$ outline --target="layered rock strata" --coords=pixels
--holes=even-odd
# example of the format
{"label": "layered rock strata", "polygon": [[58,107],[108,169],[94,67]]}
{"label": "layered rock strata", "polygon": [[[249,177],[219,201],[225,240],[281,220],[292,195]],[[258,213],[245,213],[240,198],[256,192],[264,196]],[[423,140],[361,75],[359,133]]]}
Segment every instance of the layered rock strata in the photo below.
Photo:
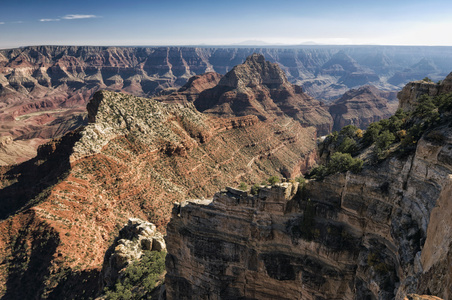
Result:
{"label": "layered rock strata", "polygon": [[170,104],[113,92],[104,91],[96,93],[88,107],[88,125],[39,147],[37,157],[22,164],[0,168],[0,296],[6,299],[61,298],[91,298],[100,290],[98,284],[106,250],[111,246],[121,227],[132,217],[153,222],[162,233],[169,219],[173,202],[188,197],[208,197],[225,184],[236,185],[243,181],[249,183],[260,182],[271,174],[284,174],[292,178],[307,170],[316,162],[316,130],[312,127],[303,128],[297,121],[284,117],[264,123],[255,116],[220,118],[203,115],[195,109],[192,103]]}
{"label": "layered rock strata", "polygon": [[449,268],[451,223],[445,215],[450,213],[452,182],[452,128],[446,125],[442,130],[446,141],[441,145],[422,139],[414,155],[404,160],[393,158],[376,168],[365,169],[359,174],[346,173],[328,177],[323,182],[310,182],[294,196],[297,186],[287,183],[270,188],[262,187],[256,197],[231,189],[218,193],[210,201],[187,201],[174,207],[172,219],[167,228],[168,257],[166,282],[168,299],[403,299],[410,293],[429,294],[449,300],[452,284]]}
{"label": "layered rock strata", "polygon": [[412,110],[417,100],[421,95],[436,96],[438,95],[452,92],[452,73],[450,73],[445,79],[436,83],[422,80],[415,81],[408,84],[398,93],[398,97],[400,100],[399,104],[399,108],[408,111]]}
{"label": "layered rock strata", "polygon": [[386,97],[388,96],[387,93],[379,91],[379,90],[372,86],[364,86],[364,87],[346,92],[341,98],[333,102],[333,104],[329,106],[329,111],[334,121],[333,130],[339,131],[345,126],[350,125],[354,125],[364,130],[370,123],[378,121],[385,118],[389,118],[395,111],[397,107],[397,101],[392,102],[396,105],[391,105]]}
{"label": "layered rock strata", "polygon": [[265,60],[264,55],[254,54],[247,58],[244,63],[236,66],[222,78],[214,88],[204,90],[194,102],[196,108],[202,112],[226,117],[235,116],[256,115],[262,120],[272,119],[279,116],[285,116],[290,117],[299,122],[304,126],[315,126],[320,134],[326,134],[332,130],[332,120],[326,108],[318,101],[304,93],[301,87],[289,83],[284,73],[278,65]]}
{"label": "layered rock strata", "polygon": [[[0,136],[12,136],[14,145],[0,155],[0,164],[18,163],[34,156],[38,145],[85,124],[83,116],[85,105],[96,91],[104,89],[148,97],[168,88],[178,88],[183,85],[193,76],[209,72],[225,74],[253,53],[263,54],[270,62],[278,63],[290,82],[302,86],[304,91],[317,99],[334,100],[351,88],[371,83],[383,90],[399,90],[406,82],[428,76],[436,81],[444,77],[452,67],[452,57],[444,47],[387,47],[313,46],[286,48],[232,48],[190,47],[86,47],[64,46],[36,46],[14,49],[0,50]],[[388,81],[393,74],[404,69],[402,76],[396,75]],[[28,148],[14,156],[15,150]],[[186,96],[190,99],[192,91],[185,91]],[[429,57],[427,64],[425,57]]]}
{"label": "layered rock strata", "polygon": [[[271,188],[261,187],[257,195],[252,196],[245,192],[229,189],[216,194],[212,200],[182,202],[173,208],[172,219],[168,225],[167,294],[169,299],[403,299],[450,299],[452,292],[452,280],[450,266],[452,255],[452,225],[450,221],[452,194],[452,120],[449,118],[429,131],[418,141],[415,153],[403,158],[392,156],[375,166],[366,166],[360,174],[349,173],[330,175],[322,181],[311,181],[295,193],[296,185],[287,183]],[[401,106],[410,102],[409,94],[399,93]],[[444,91],[448,91],[449,76],[445,83],[437,85]],[[411,93],[420,96],[426,91],[417,92],[416,85]],[[433,134],[439,138],[429,138]]]}

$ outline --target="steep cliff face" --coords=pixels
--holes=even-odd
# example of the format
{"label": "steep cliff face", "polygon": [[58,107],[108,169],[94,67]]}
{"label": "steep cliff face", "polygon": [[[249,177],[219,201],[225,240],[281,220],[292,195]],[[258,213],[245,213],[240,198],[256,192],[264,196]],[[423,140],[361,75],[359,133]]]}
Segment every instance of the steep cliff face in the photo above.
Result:
{"label": "steep cliff face", "polygon": [[262,187],[257,197],[230,190],[216,194],[212,200],[187,202],[174,206],[172,219],[168,226],[167,291],[168,299],[399,299],[411,293],[432,294],[448,300],[452,286],[450,282],[450,223],[448,218],[452,183],[452,167],[450,163],[452,144],[452,129],[447,126],[443,129],[447,138],[443,146],[421,140],[415,155],[405,160],[392,159],[377,168],[366,169],[359,175],[349,173],[329,177],[324,182],[309,182],[303,190],[293,197],[295,186],[287,184],[271,188]]}
{"label": "steep cliff face", "polygon": [[345,126],[351,124],[363,129],[365,129],[369,124],[391,116],[395,111],[396,105],[391,105],[387,99],[387,93],[382,94],[379,90],[372,86],[365,86],[358,89],[346,92],[341,98],[337,100],[329,107],[329,111],[334,121],[333,130],[338,131]]}
{"label": "steep cliff face", "polygon": [[6,299],[63,298],[88,298],[94,296],[99,288],[98,283],[105,252],[111,245],[120,228],[131,217],[153,222],[162,233],[170,217],[172,203],[182,198],[207,197],[226,184],[238,185],[242,181],[250,183],[260,182],[270,174],[283,173],[287,176],[295,176],[311,167],[315,160],[316,133],[314,127],[304,128],[297,122],[283,118],[264,123],[255,116],[219,118],[203,115],[194,108],[193,104],[168,104],[149,99],[104,91],[96,93],[88,106],[88,125],[40,147],[37,157],[22,164],[0,168],[0,295]]}
{"label": "steep cliff face", "polygon": [[203,91],[194,102],[197,109],[205,113],[223,116],[235,116],[256,115],[262,120],[273,119],[284,115],[290,117],[299,122],[304,126],[315,126],[320,134],[325,134],[331,131],[332,125],[332,120],[327,110],[316,100],[302,92],[302,88],[289,83],[284,73],[278,65],[265,60],[264,55],[254,54],[247,58],[245,62],[235,67],[223,77],[214,88]]}
{"label": "steep cliff face", "polygon": [[[452,244],[450,214],[452,195],[452,121],[450,117],[419,140],[415,153],[404,158],[393,156],[374,166],[365,167],[360,174],[349,173],[331,175],[320,181],[311,181],[296,192],[296,184],[286,183],[272,188],[262,187],[256,196],[230,189],[216,194],[211,201],[188,201],[174,206],[172,219],[168,226],[167,293],[169,299],[417,299],[451,298],[452,284],[450,264]],[[424,92],[415,89],[411,92],[419,96]],[[409,99],[401,97],[399,102],[407,103]],[[433,131],[439,138],[430,138]],[[450,76],[442,89],[446,90]]]}
{"label": "steep cliff face", "polygon": [[452,72],[446,78],[438,83],[429,82],[422,80],[411,82],[404,87],[398,94],[399,102],[399,108],[400,108],[406,111],[409,111],[413,109],[413,105],[415,104],[417,99],[422,95],[435,96],[446,93],[452,92]]}

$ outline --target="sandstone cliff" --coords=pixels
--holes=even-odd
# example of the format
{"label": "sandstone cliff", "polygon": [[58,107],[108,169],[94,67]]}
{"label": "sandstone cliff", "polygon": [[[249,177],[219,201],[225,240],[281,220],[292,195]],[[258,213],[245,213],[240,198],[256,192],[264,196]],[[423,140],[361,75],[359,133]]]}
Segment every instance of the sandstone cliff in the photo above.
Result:
{"label": "sandstone cliff", "polygon": [[[172,219],[167,228],[167,242],[169,253],[167,260],[167,294],[169,299],[403,299],[450,299],[452,295],[452,283],[450,266],[452,243],[452,224],[449,217],[452,197],[452,121],[449,112],[445,112],[448,117],[433,130],[441,138],[431,139],[428,131],[418,142],[415,152],[404,157],[392,156],[375,166],[366,166],[360,174],[350,173],[330,175],[321,181],[311,181],[297,191],[297,184],[287,183],[270,188],[262,187],[256,196],[230,189],[215,194],[214,199],[202,201],[187,201],[174,206]],[[410,102],[402,92],[399,96],[401,104]],[[412,94],[419,95],[427,91],[417,91],[415,82]],[[441,88],[447,91],[447,79]]]}
{"label": "sandstone cliff", "polygon": [[448,93],[452,92],[452,73],[450,73],[445,79],[437,83],[420,80],[408,83],[398,94],[399,102],[399,108],[408,111],[412,110],[417,98],[422,95],[435,96],[442,94]]}
{"label": "sandstone cliff", "polygon": [[0,168],[0,295],[6,299],[61,298],[90,298],[99,291],[99,278],[105,252],[111,245],[120,227],[132,217],[155,223],[159,231],[163,232],[170,217],[172,202],[189,197],[206,197],[226,184],[237,185],[242,181],[250,183],[260,182],[271,174],[282,173],[292,178],[311,167],[315,161],[316,132],[313,127],[304,128],[297,122],[283,118],[264,123],[255,116],[219,118],[204,115],[197,111],[192,104],[170,104],[113,92],[103,91],[95,94],[88,106],[88,125],[39,147],[37,157],[22,164]]}
{"label": "sandstone cliff", "polygon": [[448,300],[452,289],[449,266],[451,225],[448,217],[452,187],[452,167],[450,163],[452,144],[452,130],[448,127],[443,129],[447,138],[445,145],[438,145],[422,140],[415,155],[405,160],[390,159],[378,168],[366,169],[359,175],[350,173],[328,177],[324,182],[309,182],[303,191],[293,196],[296,186],[285,184],[271,188],[262,187],[257,197],[237,193],[230,190],[218,194],[209,202],[187,202],[174,207],[172,220],[168,225],[167,291],[168,299],[397,299],[403,299],[409,293],[432,294]]}

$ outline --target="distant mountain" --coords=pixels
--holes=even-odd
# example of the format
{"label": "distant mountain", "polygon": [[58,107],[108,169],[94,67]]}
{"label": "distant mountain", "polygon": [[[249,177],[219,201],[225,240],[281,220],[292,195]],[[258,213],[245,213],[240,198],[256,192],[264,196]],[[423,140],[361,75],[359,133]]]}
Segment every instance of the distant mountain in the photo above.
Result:
{"label": "distant mountain", "polygon": [[196,108],[202,112],[223,116],[235,116],[256,115],[263,120],[272,119],[282,116],[290,117],[298,121],[305,126],[315,125],[320,134],[327,134],[331,129],[332,120],[327,110],[316,100],[302,92],[302,88],[289,83],[284,73],[277,64],[266,61],[263,55],[253,54],[246,59],[244,63],[235,67],[223,77],[214,88],[203,91],[194,102]]}
{"label": "distant mountain", "polygon": [[[421,79],[427,76],[435,81],[442,79],[452,70],[452,47],[347,46],[308,45],[304,46],[202,47],[97,47],[39,46],[0,50],[0,119],[2,123],[0,136],[13,139],[2,151],[1,164],[8,164],[25,160],[35,155],[36,146],[83,124],[85,105],[95,92],[101,89],[124,92],[138,96],[151,97],[169,88],[177,89],[184,85],[192,76],[214,71],[221,75],[228,73],[236,65],[243,63],[248,56],[254,53],[262,54],[268,62],[277,63],[286,75],[288,82],[302,86],[304,93],[319,100],[331,101],[339,98],[351,88],[356,89],[363,85],[371,84],[380,90],[393,91],[401,89],[408,81]],[[13,149],[28,149],[18,152]]]}
{"label": "distant mountain", "polygon": [[329,109],[329,111],[334,121],[333,129],[338,131],[346,125],[354,125],[360,128],[365,129],[370,123],[378,121],[385,118],[389,118],[395,111],[395,105],[390,105],[387,98],[391,97],[386,93],[382,92],[372,86],[365,86],[358,89],[353,89],[347,92],[339,99],[333,102]]}

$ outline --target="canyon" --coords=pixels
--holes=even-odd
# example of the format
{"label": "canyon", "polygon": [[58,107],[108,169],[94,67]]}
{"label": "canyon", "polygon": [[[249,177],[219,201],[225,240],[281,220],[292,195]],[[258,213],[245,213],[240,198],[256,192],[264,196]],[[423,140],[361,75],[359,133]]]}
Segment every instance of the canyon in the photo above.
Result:
{"label": "canyon", "polygon": [[[55,114],[61,114],[64,131],[72,130],[39,146],[35,157],[25,162],[0,167],[0,296],[4,299],[87,299],[99,296],[102,286],[113,281],[105,274],[115,274],[122,265],[111,264],[141,255],[136,242],[149,248],[152,230],[152,244],[162,245],[161,235],[167,233],[166,244],[168,250],[166,286],[168,299],[269,299],[277,297],[311,299],[402,299],[413,294],[433,294],[446,299],[450,296],[450,276],[448,270],[450,234],[449,213],[452,135],[449,123],[438,129],[442,137],[440,144],[425,137],[420,141],[414,154],[403,159],[393,157],[358,174],[348,173],[329,176],[323,181],[311,181],[301,187],[293,180],[274,186],[261,186],[256,196],[227,186],[260,183],[272,175],[295,179],[316,164],[318,132],[328,133],[334,124],[327,107],[307,94],[280,65],[256,53],[242,59],[239,49],[233,57],[241,63],[235,67],[214,70],[179,81],[173,76],[151,92],[162,89],[150,99],[131,95],[132,88],[146,94],[141,82],[116,88],[122,93],[79,83],[87,94],[92,94],[84,112],[77,106],[85,103],[84,96],[54,106]],[[422,81],[410,83],[399,94],[401,107],[411,109],[421,94],[436,95],[450,91],[452,74],[439,84]],[[370,87],[353,90],[341,100],[351,112],[355,102],[368,103],[359,96],[374,97],[370,110],[391,107],[384,98]],[[72,51],[94,64],[104,64],[103,58],[87,55],[84,51],[111,51],[115,48],[63,47],[42,47],[38,52],[58,50],[64,62]],[[116,48],[123,51],[120,57],[110,56],[109,62],[122,70],[121,61],[131,59],[139,68],[165,75],[173,70],[134,60],[126,54],[128,48]],[[69,62],[61,79],[63,89],[76,87],[77,73],[67,73]],[[323,72],[329,76],[346,76],[329,63]],[[21,139],[3,138],[0,143],[5,149]],[[48,117],[37,109],[23,120]],[[148,57],[154,48],[132,48]],[[34,54],[34,60],[49,63],[45,55]],[[129,241],[125,238],[130,230],[140,234]],[[347,58],[342,52],[334,59],[345,64]],[[177,48],[159,48],[164,61],[168,62],[165,50]],[[19,107],[28,100],[12,97]],[[28,64],[25,52],[17,64]],[[12,92],[5,82],[0,93]],[[174,70],[188,76],[187,68]],[[74,72],[82,69],[74,59]],[[216,49],[223,55],[232,53]],[[367,116],[358,121],[365,124]]]}
{"label": "canyon", "polygon": [[[377,164],[366,165],[360,173],[347,172],[330,175],[322,180],[311,180],[301,186],[294,180],[271,186],[261,185],[255,195],[229,187],[218,192],[212,198],[200,200],[185,200],[174,205],[171,220],[167,227],[167,243],[168,247],[166,285],[168,299],[387,299],[450,299],[452,295],[452,282],[450,265],[452,240],[452,225],[449,217],[452,198],[452,121],[450,112],[443,112],[448,116],[445,122],[428,131],[418,142],[414,153],[402,156],[393,155]],[[409,83],[399,94],[401,107],[408,111],[413,109],[421,95],[435,96],[450,92],[452,73],[440,84],[421,81]]]}
{"label": "canyon", "polygon": [[286,75],[289,82],[301,87],[306,94],[318,100],[331,101],[338,98],[350,89],[370,84],[383,91],[395,91],[401,89],[407,82],[428,76],[435,81],[444,78],[452,68],[452,58],[448,47],[332,46],[266,47],[243,48],[225,47],[89,47],[64,46],[34,46],[0,51],[0,139],[8,139],[8,143],[0,142],[0,165],[7,165],[22,162],[35,156],[37,147],[53,138],[58,138],[80,126],[87,124],[85,107],[96,91],[103,89],[145,97],[168,93],[182,87],[192,76],[213,72],[223,75],[242,62],[253,53],[263,54],[268,61],[278,64]]}
{"label": "canyon", "polygon": [[[171,215],[172,203],[187,198],[208,197],[225,185],[260,182],[272,174],[295,178],[315,165],[317,131],[315,125],[308,126],[281,112],[262,120],[255,115],[220,117],[213,114],[203,114],[196,109],[194,102],[174,101],[182,97],[184,91],[197,89],[200,93],[214,85],[197,83],[214,80],[214,76],[207,74],[191,82],[192,86],[183,88],[179,98],[176,93],[169,94],[166,102],[108,91],[97,91],[87,106],[87,124],[61,137],[39,146],[37,157],[20,164],[0,167],[0,250],[0,293],[4,299],[26,299],[38,297],[51,299],[72,297],[85,298],[96,296],[100,291],[99,281],[106,251],[113,245],[119,231],[130,218],[137,218],[154,223],[157,230],[163,233]],[[263,74],[257,72],[252,74],[257,81],[260,90],[269,90],[261,79]],[[274,69],[272,75],[283,76],[279,69]],[[303,96],[292,101],[304,103]],[[319,111],[326,112],[317,102]],[[282,86],[281,91],[293,86]]]}

